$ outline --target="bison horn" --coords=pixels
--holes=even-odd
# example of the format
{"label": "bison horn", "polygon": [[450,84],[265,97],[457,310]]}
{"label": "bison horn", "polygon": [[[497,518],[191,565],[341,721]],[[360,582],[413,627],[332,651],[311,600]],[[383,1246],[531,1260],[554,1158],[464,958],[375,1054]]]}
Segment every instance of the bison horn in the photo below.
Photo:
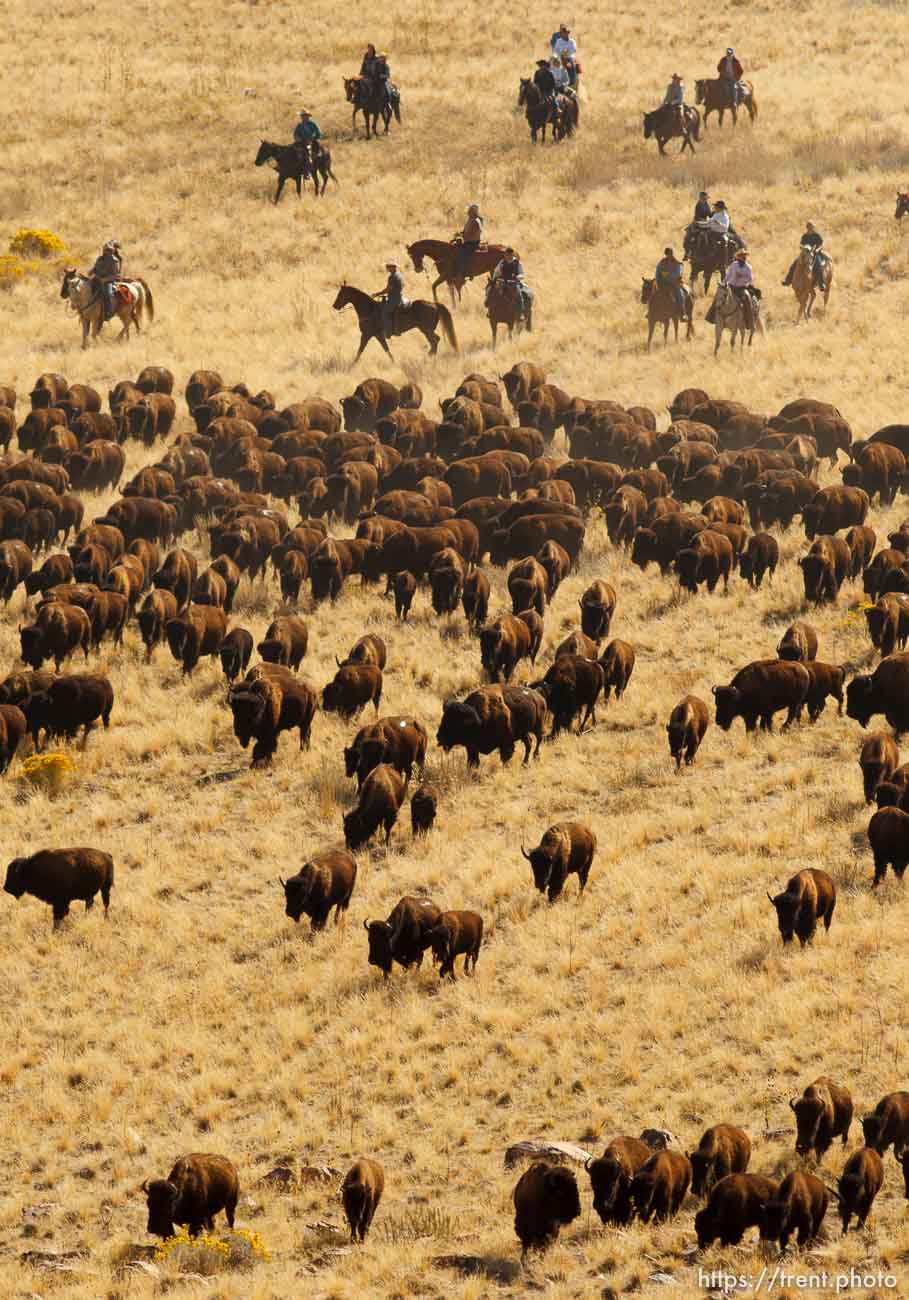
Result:
{"label": "bison horn", "polygon": [[712,693],[716,696],[718,691],[718,687],[714,686],[713,688],[712,686]]}
{"label": "bison horn", "polygon": [[526,851],[522,842],[521,847],[521,851],[522,855],[526,860],[530,861],[531,859],[530,855]]}
{"label": "bison horn", "polygon": [[336,660],[336,664],[339,668],[343,666],[341,660],[336,656],[335,655]]}
{"label": "bison horn", "polygon": [[141,1191],[147,1194],[148,1188],[148,1180],[144,1180],[141,1186]]}
{"label": "bison horn", "polygon": [[790,1107],[793,1111],[796,1111],[796,1104],[794,1099],[790,1099],[789,1103]]}
{"label": "bison horn", "polygon": [[369,922],[368,920],[364,920],[364,928],[368,933],[369,929]]}
{"label": "bison horn", "polygon": [[767,892],[767,896],[769,900],[773,904],[775,905],[773,896],[770,895],[768,890]]}
{"label": "bison horn", "polygon": [[279,883],[282,888],[286,888],[286,883],[284,879],[279,876],[277,879],[278,879]]}

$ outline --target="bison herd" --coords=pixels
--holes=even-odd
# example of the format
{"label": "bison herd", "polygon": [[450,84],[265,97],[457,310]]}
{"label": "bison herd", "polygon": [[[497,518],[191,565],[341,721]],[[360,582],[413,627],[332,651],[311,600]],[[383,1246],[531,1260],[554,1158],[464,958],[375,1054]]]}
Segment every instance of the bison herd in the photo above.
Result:
{"label": "bison herd", "polygon": [[[692,388],[675,395],[664,432],[651,409],[568,395],[532,363],[518,363],[500,381],[469,374],[433,416],[423,410],[420,387],[368,378],[336,407],[318,396],[280,406],[271,393],[226,384],[215,371],[196,370],[185,385],[186,427],[178,432],[173,374],[153,365],[107,394],[48,372],[37,379],[20,424],[14,388],[0,386],[0,599],[8,604],[21,586],[30,613],[19,628],[20,658],[0,684],[0,770],[6,771],[21,745],[79,737],[117,721],[115,692],[105,674],[88,670],[102,647],[124,656],[134,625],[148,664],[164,646],[187,677],[207,658],[222,670],[234,736],[259,769],[274,761],[282,732],[296,732],[304,750],[321,711],[350,724],[373,709],[342,751],[346,777],[356,783],[356,803],[342,816],[345,847],[316,851],[283,886],[287,916],[318,931],[346,914],[357,884],[357,855],[382,831],[387,844],[408,794],[413,835],[429,833],[444,801],[425,773],[432,738],[443,755],[461,747],[472,770],[488,755],[539,759],[543,742],[597,725],[597,707],[629,690],[638,652],[628,641],[608,638],[623,594],[603,576],[589,581],[577,605],[577,622],[546,665],[536,665],[554,596],[578,564],[594,524],[639,568],[675,574],[682,594],[772,583],[781,563],[779,537],[800,520],[806,537],[799,563],[806,607],[835,603],[848,583],[863,596],[870,643],[881,659],[874,672],[849,675],[846,666],[819,659],[819,635],[803,618],[793,622],[776,647],[713,687],[714,721],[724,733],[741,717],[747,733],[818,720],[830,699],[863,727],[880,714],[894,731],[866,738],[859,757],[865,801],[879,805],[868,826],[876,886],[890,866],[900,879],[909,863],[909,764],[900,765],[898,743],[909,714],[909,519],[879,545],[868,511],[909,489],[909,425],[890,425],[859,441],[836,407],[802,397],[770,417]],[[864,1223],[883,1178],[882,1153],[892,1144],[908,1178],[909,1094],[897,1093],[863,1122],[867,1145],[849,1157],[835,1192],[807,1170],[777,1181],[748,1171],[751,1144],[740,1128],[717,1124],[690,1156],[620,1136],[589,1167],[595,1209],[605,1223],[671,1218],[690,1192],[706,1201],[695,1222],[699,1245],[736,1242],[753,1225],[768,1240],[807,1242],[816,1234],[833,1194],[844,1222]],[[393,599],[396,620],[406,624],[421,591],[442,628],[463,617],[476,684],[445,701],[438,720],[379,714],[396,648],[369,631],[336,660],[336,673],[318,687],[299,674],[311,645],[306,610],[340,600],[353,581]],[[484,918],[472,910],[444,910],[423,896],[406,896],[382,919],[365,919],[369,964],[383,972],[419,966],[429,950],[442,978],[474,972],[484,936]],[[5,891],[49,903],[56,927],[76,900],[109,904],[115,866],[110,855],[91,847],[38,851],[8,864]],[[179,1223],[198,1233],[222,1209],[233,1224],[237,1173],[222,1157],[190,1155],[147,1188],[150,1232],[168,1236]],[[524,1247],[543,1245],[582,1212],[574,1173],[543,1161],[528,1168],[515,1189],[516,1230]],[[572,874],[584,892],[597,848],[596,835],[577,821],[550,826],[525,856],[536,888],[554,904]],[[819,922],[829,929],[836,904],[835,882],[825,872],[806,866],[770,899],[783,941],[811,942]],[[821,1078],[795,1103],[799,1151],[821,1158],[835,1136],[847,1140],[853,1104],[845,1090]],[[708,702],[689,693],[673,707],[665,727],[676,771],[694,762],[711,723]],[[385,1185],[381,1167],[361,1159],[344,1180],[343,1197],[353,1238],[364,1239]],[[238,588],[256,582],[281,592],[274,618],[260,640],[232,620]],[[159,457],[124,483],[125,447],[133,441]],[[493,609],[488,565],[504,568],[508,607]],[[843,483],[819,487],[818,466],[841,458]],[[120,492],[104,513],[85,519],[92,492]]]}

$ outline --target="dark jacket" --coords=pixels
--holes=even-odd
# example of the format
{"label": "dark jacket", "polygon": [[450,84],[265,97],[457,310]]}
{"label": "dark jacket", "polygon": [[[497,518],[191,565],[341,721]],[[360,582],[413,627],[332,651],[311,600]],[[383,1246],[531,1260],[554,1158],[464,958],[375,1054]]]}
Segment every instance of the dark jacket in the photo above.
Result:
{"label": "dark jacket", "polygon": [[517,258],[509,260],[503,258],[496,269],[496,278],[512,281],[518,281],[522,279],[524,273],[521,261]]}
{"label": "dark jacket", "polygon": [[554,94],[556,89],[556,84],[552,73],[549,67],[539,67],[533,75],[533,82],[544,97],[547,97]]}
{"label": "dark jacket", "polygon": [[711,206],[709,200],[705,199],[699,199],[695,207],[693,220],[696,222],[708,220],[711,215]]}
{"label": "dark jacket", "polygon": [[392,271],[389,275],[385,289],[386,301],[391,306],[396,306],[400,305],[403,297],[403,291],[404,285],[402,275],[397,271]]}
{"label": "dark jacket", "polygon": [[823,244],[823,237],[816,231],[812,233],[803,233],[800,238],[800,245],[807,246],[817,251]]}
{"label": "dark jacket", "polygon": [[360,76],[365,78],[372,79],[376,76],[377,68],[377,57],[366,54],[361,62]]}
{"label": "dark jacket", "polygon": [[119,279],[122,272],[122,260],[112,251],[106,251],[100,255],[93,266],[91,274],[100,280],[106,282]]}

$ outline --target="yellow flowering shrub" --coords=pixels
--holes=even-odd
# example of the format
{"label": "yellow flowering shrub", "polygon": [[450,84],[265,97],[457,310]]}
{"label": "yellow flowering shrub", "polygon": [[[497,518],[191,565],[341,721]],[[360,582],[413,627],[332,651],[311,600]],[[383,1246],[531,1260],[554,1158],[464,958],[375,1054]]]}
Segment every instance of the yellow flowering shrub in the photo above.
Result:
{"label": "yellow flowering shrub", "polygon": [[171,1264],[180,1272],[195,1272],[206,1277],[226,1270],[251,1268],[255,1261],[269,1261],[270,1255],[260,1235],[253,1231],[242,1229],[229,1231],[223,1238],[210,1231],[191,1238],[185,1226],[176,1235],[161,1242],[156,1249],[155,1256],[157,1262]]}
{"label": "yellow flowering shrub", "polygon": [[23,228],[19,230],[10,242],[9,249],[10,253],[24,258],[47,258],[63,254],[66,250],[66,244],[52,232],[46,230],[30,229]]}
{"label": "yellow flowering shrub", "polygon": [[37,754],[23,761],[20,780],[35,788],[42,789],[52,797],[60,793],[64,787],[68,778],[76,771],[75,765],[67,755],[59,753]]}
{"label": "yellow flowering shrub", "polygon": [[39,262],[12,255],[0,255],[0,290],[8,291],[21,282],[26,274],[33,274],[41,269]]}

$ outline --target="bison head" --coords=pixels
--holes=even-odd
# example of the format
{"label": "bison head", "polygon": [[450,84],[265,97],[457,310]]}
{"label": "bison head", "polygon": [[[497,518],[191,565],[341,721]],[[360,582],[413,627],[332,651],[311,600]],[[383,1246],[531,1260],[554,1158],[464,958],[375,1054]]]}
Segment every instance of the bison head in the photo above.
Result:
{"label": "bison head", "polygon": [[258,643],[257,649],[261,657],[265,662],[275,664],[285,664],[289,663],[288,648],[283,639],[271,638]]}
{"label": "bison head", "polygon": [[542,1178],[547,1213],[560,1224],[567,1225],[581,1215],[581,1206],[576,1178],[573,1172],[562,1166],[549,1166]]}
{"label": "bison head", "polygon": [[354,808],[344,816],[344,830],[346,847],[354,853],[368,842],[375,828],[370,827],[362,811],[358,808]]}
{"label": "bison head", "polygon": [[871,1115],[862,1117],[861,1122],[865,1145],[883,1154],[883,1138],[881,1117],[875,1113]]}
{"label": "bison head", "polygon": [[174,1235],[174,1219],[179,1193],[177,1186],[168,1180],[158,1179],[144,1183],[142,1188],[146,1195],[148,1210],[147,1232],[167,1239]]}
{"label": "bison head", "polygon": [[545,838],[540,845],[529,853],[521,846],[522,855],[531,865],[535,885],[539,892],[545,892],[550,882],[555,862],[555,852],[553,846],[547,844]]}
{"label": "bison head", "polygon": [[687,548],[680,551],[676,557],[676,568],[681,588],[690,592],[696,592],[701,568],[702,553],[694,548]]}
{"label": "bison head", "polygon": [[769,900],[776,909],[778,924],[784,945],[792,940],[795,930],[795,926],[801,902],[799,894],[786,891],[774,896],[767,894]]}
{"label": "bison head", "polygon": [[322,695],[322,707],[324,711],[329,712],[340,711],[343,702],[337,678],[335,678],[324,687]]}
{"label": "bison head", "polygon": [[285,892],[285,914],[298,923],[301,916],[305,911],[313,888],[315,872],[311,863],[307,863],[296,876],[286,881],[281,881]]}
{"label": "bison head", "polygon": [[698,1212],[695,1217],[695,1227],[698,1243],[698,1248],[702,1250],[707,1248],[719,1235],[712,1210],[707,1206]]}
{"label": "bison head", "polygon": [[805,1095],[797,1100],[790,1100],[790,1106],[795,1114],[797,1127],[796,1146],[796,1153],[803,1156],[810,1152],[814,1146],[820,1121],[825,1109],[822,1099],[816,1095]]}
{"label": "bison head", "polygon": [[713,687],[715,701],[716,721],[723,731],[729,730],[735,718],[739,716],[741,707],[741,694],[738,688],[731,686]]}
{"label": "bison head", "polygon": [[647,564],[656,559],[656,535],[652,529],[639,527],[634,534],[631,556],[632,563],[643,570],[646,570]]}
{"label": "bison head", "polygon": [[42,632],[40,628],[34,627],[21,627],[20,632],[21,658],[28,666],[36,671],[40,669],[45,657]]}
{"label": "bison head", "polygon": [[244,749],[248,747],[250,740],[258,735],[265,714],[266,700],[263,694],[249,689],[239,688],[230,692],[228,702],[233,714],[235,736]]}
{"label": "bison head", "polygon": [[24,878],[24,870],[27,862],[26,858],[18,858],[11,861],[8,865],[4,889],[8,893],[17,899],[21,898],[26,890],[26,884]]}
{"label": "bison head", "polygon": [[354,395],[340,399],[344,418],[344,427],[347,432],[369,432],[373,417],[373,413],[363,399]]}
{"label": "bison head", "polygon": [[479,716],[474,708],[466,704],[458,702],[449,702],[444,705],[442,718],[437,733],[437,744],[447,752],[456,746],[466,744],[468,737],[472,739],[481,725]]}
{"label": "bison head", "polygon": [[874,686],[872,676],[863,674],[855,677],[849,684],[847,688],[847,696],[846,711],[847,716],[859,722],[862,727],[867,727],[869,721],[875,712],[874,705]]}
{"label": "bison head", "polygon": [[715,1180],[715,1156],[699,1150],[687,1154],[692,1167],[692,1178],[691,1189],[694,1195],[703,1197],[708,1194]]}
{"label": "bison head", "polygon": [[594,1197],[594,1208],[603,1221],[607,1219],[615,1203],[624,1175],[619,1161],[609,1154],[593,1161],[587,1166]]}
{"label": "bison head", "polygon": [[364,921],[364,927],[367,931],[369,948],[368,955],[368,963],[381,969],[387,978],[391,969],[393,960],[392,945],[392,927],[388,922],[380,921]]}

